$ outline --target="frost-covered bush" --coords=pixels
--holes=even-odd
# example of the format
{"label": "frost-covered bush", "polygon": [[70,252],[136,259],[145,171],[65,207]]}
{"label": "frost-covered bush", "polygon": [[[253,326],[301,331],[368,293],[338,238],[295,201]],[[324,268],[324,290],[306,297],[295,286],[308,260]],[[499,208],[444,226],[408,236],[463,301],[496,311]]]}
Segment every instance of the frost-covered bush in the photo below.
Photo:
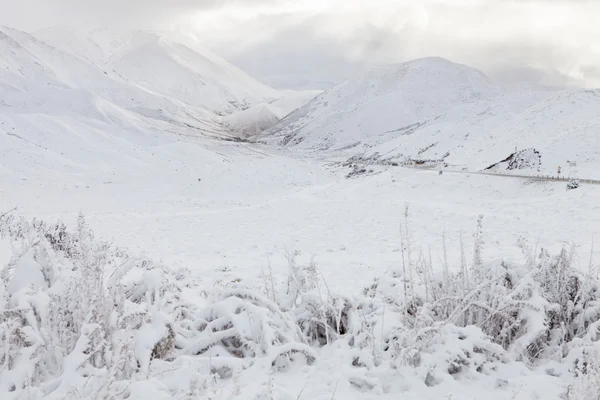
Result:
{"label": "frost-covered bush", "polygon": [[[314,261],[300,263],[298,253],[288,254],[288,276],[284,282],[275,282],[271,269],[266,277],[264,294],[238,285],[225,289],[207,288],[187,270],[171,270],[95,239],[84,218],[80,216],[74,230],[61,223],[29,222],[11,215],[0,216],[0,392],[12,398],[97,399],[154,398],[220,398],[224,386],[237,387],[227,398],[298,398],[273,381],[273,375],[287,371],[294,363],[318,367],[321,354],[334,351],[344,366],[358,372],[348,375],[348,388],[380,394],[391,374],[412,374],[426,387],[437,387],[456,380],[473,381],[517,366],[521,375],[548,361],[558,366],[554,373],[570,385],[565,394],[568,399],[597,399],[600,371],[597,361],[600,348],[600,281],[591,262],[587,272],[575,267],[575,251],[567,248],[555,255],[521,241],[524,263],[486,263],[483,217],[478,219],[470,258],[461,237],[461,256],[453,269],[446,255],[446,238],[441,266],[434,265],[431,251],[421,251],[412,239],[407,208],[401,232],[402,249],[397,268],[374,280],[363,292],[352,297],[333,294]],[[242,373],[270,378],[251,394],[240,391],[237,381]]]}
{"label": "frost-covered bush", "polygon": [[[385,319],[394,321],[391,326],[376,312],[369,316],[375,332],[381,329],[384,352],[389,354],[393,366],[398,368],[407,366],[418,369],[427,364],[428,372],[424,378],[429,385],[444,379],[444,374],[459,378],[466,371],[471,374],[493,369],[500,363],[519,361],[534,368],[550,361],[564,364],[569,371],[582,370],[570,391],[580,393],[569,398],[582,398],[584,392],[597,396],[598,372],[597,361],[582,361],[584,352],[599,348],[600,330],[600,280],[591,262],[587,272],[576,267],[574,248],[563,250],[554,256],[544,249],[531,249],[523,239],[520,244],[525,256],[525,263],[484,263],[483,218],[479,217],[474,237],[473,260],[469,265],[461,239],[461,257],[456,268],[449,268],[444,246],[444,262],[439,268],[434,268],[431,255],[415,251],[411,242],[406,219],[402,231],[402,265],[377,279],[362,293],[375,304],[382,300],[379,310],[385,307]],[[438,351],[443,357],[431,357]]]}
{"label": "frost-covered bush", "polygon": [[600,399],[600,363],[597,358],[597,353],[595,357],[584,360],[579,360],[575,367],[575,379],[573,384],[568,387],[567,394],[567,400],[596,400]]}
{"label": "frost-covered bush", "polygon": [[307,265],[299,265],[297,259],[299,252],[294,253],[288,253],[288,278],[284,288],[277,298],[281,308],[290,312],[300,329],[304,337],[311,343],[321,346],[331,343],[340,337],[351,332],[356,332],[359,328],[360,324],[353,299],[348,298],[331,293],[325,281],[319,274],[316,263],[312,260]]}
{"label": "frost-covered bush", "polygon": [[[276,304],[259,294],[243,289],[229,289],[222,293],[209,304],[197,310],[193,318],[193,326],[180,327],[176,346],[186,354],[198,356],[249,358],[264,356],[270,357],[273,366],[286,356],[299,355],[303,356],[309,365],[316,359],[312,350],[307,346],[298,326],[290,315],[282,312]],[[231,375],[232,369],[222,365],[219,375]]]}
{"label": "frost-covered bush", "polygon": [[419,257],[416,262],[408,261],[418,278],[411,279],[408,272],[391,272],[391,276],[377,279],[371,287],[365,289],[365,295],[380,296],[403,310],[405,325],[414,325],[418,315],[421,321],[428,320],[430,324],[438,322],[452,323],[458,326],[477,326],[492,339],[518,358],[523,357],[532,361],[558,354],[563,357],[564,346],[576,338],[585,337],[587,332],[600,320],[599,285],[600,281],[590,273],[585,273],[574,267],[574,250],[563,249],[557,256],[552,256],[544,249],[535,252],[522,242],[522,247],[526,254],[526,263],[522,265],[502,263],[492,265],[484,264],[482,256],[481,218],[476,232],[472,266],[462,266],[453,273],[442,267],[443,274],[434,275],[430,258]]}
{"label": "frost-covered bush", "polygon": [[[281,369],[292,359],[311,364],[315,357],[293,316],[282,311],[277,304],[252,291],[241,288],[221,292],[201,290],[200,282],[184,270],[173,271],[146,260],[129,257],[126,252],[96,240],[82,216],[78,219],[76,229],[70,232],[63,223],[51,225],[38,221],[28,222],[20,218],[4,216],[0,221],[0,238],[12,254],[8,263],[0,266],[0,392],[39,398],[127,398],[136,390],[144,390],[132,382],[148,380],[157,368],[166,380],[173,372],[162,363],[175,363],[189,356],[195,357],[194,367],[207,376],[231,377],[237,370],[250,367],[252,359],[262,357],[273,369]],[[199,393],[196,378],[190,376],[186,383],[171,386],[167,399],[189,387],[190,393]],[[207,381],[199,387],[207,388]]]}
{"label": "frost-covered bush", "polygon": [[173,318],[169,314],[177,299],[178,285],[172,283],[175,279],[147,261],[131,259],[107,244],[96,242],[84,219],[80,215],[75,233],[69,233],[60,225],[50,226],[34,221],[30,224],[21,219],[9,218],[1,221],[0,232],[13,250],[13,258],[2,270],[0,316],[0,361],[4,367],[0,373],[0,391],[16,392],[37,387],[44,394],[68,393],[71,388],[82,384],[91,377],[102,376],[109,380],[129,379],[138,374],[145,374],[152,359],[170,357],[174,347]]}
{"label": "frost-covered bush", "polygon": [[477,374],[489,374],[496,370],[498,365],[509,361],[508,355],[502,347],[492,342],[479,328],[472,326],[461,328],[451,324],[438,324],[434,326],[408,330],[397,330],[389,342],[390,348],[386,349],[393,354],[393,360],[392,367],[397,368],[407,366],[422,370],[424,381],[429,386],[433,386],[448,376],[472,379],[477,378]]}

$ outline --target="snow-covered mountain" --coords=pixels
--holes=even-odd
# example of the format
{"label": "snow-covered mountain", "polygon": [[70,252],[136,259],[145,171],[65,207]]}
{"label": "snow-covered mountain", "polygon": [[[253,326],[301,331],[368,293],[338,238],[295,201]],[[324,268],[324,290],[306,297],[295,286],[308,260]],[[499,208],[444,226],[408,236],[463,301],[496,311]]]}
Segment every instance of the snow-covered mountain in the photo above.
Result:
{"label": "snow-covered mountain", "polygon": [[540,156],[540,162],[531,164],[531,168],[544,172],[555,171],[558,165],[566,165],[568,160],[578,160],[581,172],[590,171],[600,163],[594,137],[600,125],[600,118],[596,111],[600,106],[600,91],[580,90],[555,90],[524,84],[510,86],[494,82],[477,70],[439,58],[425,58],[406,63],[378,68],[353,78],[325,92],[260,136],[260,140],[294,147],[300,149],[336,151],[401,162],[409,159],[417,161],[443,160],[447,163],[481,170],[510,156],[517,150],[534,149]]}
{"label": "snow-covered mountain", "polygon": [[89,32],[70,31],[63,28],[51,28],[39,33],[40,37],[57,48],[74,55],[81,55],[104,70],[117,75],[127,82],[141,87],[154,93],[181,101],[191,106],[205,108],[223,115],[248,108],[253,105],[281,97],[281,93],[257,81],[218,56],[203,48],[190,38],[147,31],[140,31],[117,33],[105,30],[97,30]]}
{"label": "snow-covered mountain", "polygon": [[[0,28],[0,134],[0,146],[3,156],[0,162],[0,171],[37,174],[44,170],[73,174],[94,174],[105,178],[126,166],[136,165],[146,167],[157,165],[155,157],[159,157],[155,144],[172,145],[183,137],[231,138],[247,132],[258,133],[256,126],[266,129],[317,94],[313,92],[280,92],[257,81],[219,57],[204,50],[183,38],[177,41],[149,32],[134,32],[115,34],[100,30],[86,34],[60,29],[47,30],[36,36],[9,28]],[[268,104],[274,112],[266,119],[254,111]],[[164,157],[171,159],[170,153]]]}
{"label": "snow-covered mountain", "polygon": [[5,107],[4,111],[18,111],[22,113],[52,114],[59,113],[68,113],[86,116],[98,115],[96,103],[103,101],[113,104],[117,107],[142,114],[148,114],[144,110],[160,111],[168,118],[188,123],[193,119],[184,112],[193,113],[198,117],[209,116],[208,110],[192,109],[181,101],[154,94],[144,88],[131,84],[99,67],[73,55],[61,51],[43,42],[28,34],[4,27],[0,32],[0,48],[2,72],[0,72],[0,83],[4,89],[0,100]]}
{"label": "snow-covered mountain", "polygon": [[105,178],[125,166],[152,166],[151,155],[154,151],[150,147],[158,143],[166,144],[177,142],[177,135],[192,134],[226,135],[226,131],[209,110],[192,107],[178,100],[155,94],[140,86],[131,84],[87,61],[59,50],[25,33],[3,27],[0,31],[0,140],[1,153],[0,166],[1,171],[27,176],[48,176],[49,170],[55,176],[91,174]]}

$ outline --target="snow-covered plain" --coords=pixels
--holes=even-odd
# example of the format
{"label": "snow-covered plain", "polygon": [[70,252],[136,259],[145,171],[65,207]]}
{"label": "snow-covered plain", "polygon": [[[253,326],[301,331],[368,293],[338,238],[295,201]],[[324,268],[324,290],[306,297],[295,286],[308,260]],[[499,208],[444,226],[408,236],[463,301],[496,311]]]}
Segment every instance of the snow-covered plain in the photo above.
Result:
{"label": "snow-covered plain", "polygon": [[[347,169],[333,168],[326,160],[289,156],[269,148],[243,144],[214,144],[213,163],[197,161],[197,144],[180,144],[188,153],[173,154],[178,170],[167,159],[156,157],[159,166],[145,174],[138,170],[135,177],[114,175],[110,181],[68,182],[58,179],[8,181],[2,188],[0,210],[19,206],[19,214],[51,221],[61,218],[72,223],[79,212],[83,212],[98,235],[156,259],[187,266],[197,265],[204,272],[210,270],[210,279],[250,279],[254,285],[269,260],[277,267],[273,273],[286,275],[285,249],[302,251],[308,257],[315,256],[331,286],[353,293],[365,282],[356,276],[373,278],[401,262],[399,230],[405,205],[409,206],[415,243],[427,251],[430,246],[436,258],[441,255],[441,241],[444,230],[448,238],[450,257],[458,261],[460,233],[469,244],[478,215],[483,214],[486,237],[486,259],[519,261],[522,257],[517,241],[521,237],[557,251],[563,244],[576,243],[584,266],[589,258],[593,236],[600,233],[600,186],[586,184],[577,190],[566,191],[564,182],[534,182],[520,179],[449,173],[439,176],[437,172],[398,168],[382,168],[379,174],[346,180]],[[594,249],[595,258],[600,260],[599,246]],[[224,275],[219,270],[231,271]],[[177,150],[165,148],[169,153]]]}
{"label": "snow-covered plain", "polygon": [[[447,259],[451,273],[460,273],[462,252],[475,274],[494,275],[502,264],[522,266],[511,270],[528,293],[553,293],[527,281],[527,267],[547,264],[541,248],[554,255],[574,244],[573,268],[584,273],[600,253],[592,242],[600,227],[600,186],[586,185],[568,191],[562,183],[414,169],[373,163],[372,172],[347,179],[348,168],[339,164],[358,152],[355,147],[338,152],[317,150],[322,143],[307,133],[301,149],[219,140],[233,135],[219,113],[245,127],[243,115],[267,104],[278,119],[317,93],[279,93],[236,73],[232,77],[252,84],[234,84],[227,78],[213,78],[210,103],[195,90],[179,92],[170,79],[192,79],[168,65],[191,50],[162,41],[143,42],[160,50],[160,71],[130,72],[139,64],[104,56],[113,48],[129,53],[131,38],[98,47],[101,56],[82,52],[76,41],[59,51],[16,31],[0,36],[3,51],[0,102],[0,215],[16,206],[17,210],[2,217],[0,308],[1,313],[0,397],[4,398],[50,398],[397,399],[560,399],[574,380],[574,361],[583,348],[594,350],[595,332],[581,328],[580,336],[590,340],[545,349],[553,355],[531,361],[523,359],[522,343],[531,335],[544,335],[530,306],[553,308],[536,298],[507,295],[507,300],[526,304],[514,342],[504,350],[473,326],[428,321],[428,309],[415,319],[404,314],[407,293],[402,287],[402,266],[408,257],[414,265],[413,297],[432,287],[421,263],[431,257],[431,275],[441,276]],[[314,111],[320,103],[330,118],[355,127],[357,119],[386,132],[396,118],[399,126],[462,107],[472,117],[487,100],[512,97],[480,74],[436,60],[430,65],[421,60],[416,65],[432,73],[431,87],[396,88],[402,77],[385,75],[390,81],[379,82],[391,95],[351,110],[323,101],[369,98],[370,79],[349,94],[336,87],[305,106]],[[526,117],[514,110],[542,107],[544,121],[551,117],[558,123],[580,122],[587,128],[576,131],[585,140],[569,142],[569,154],[597,154],[593,133],[599,126],[591,113],[593,92],[556,93],[536,88],[519,88],[510,101],[492,103],[512,106],[469,126],[473,135],[484,129],[493,141],[476,141],[478,147],[498,142],[507,148],[472,157],[453,153],[454,164],[481,168],[505,158],[516,140],[520,147],[532,146],[540,131],[524,136],[521,125],[511,125],[511,140],[502,139],[496,128]],[[323,305],[326,296],[334,308],[351,304],[346,334],[330,331],[331,342],[322,346],[295,331],[320,324],[317,309],[314,321],[301,315],[313,301]],[[65,251],[34,228],[6,219],[14,214],[51,223],[62,218],[76,238]],[[332,132],[331,139],[340,148],[359,140],[404,153],[407,145],[391,133],[371,139],[362,132]],[[234,344],[207,345],[225,330],[235,330],[248,341],[242,348],[256,357],[241,357]],[[54,336],[50,315],[63,315],[65,310],[86,323]],[[406,95],[416,108],[373,119],[372,112]],[[90,253],[106,256],[108,268],[126,271],[96,278]],[[130,258],[93,247],[100,238],[127,249]],[[104,312],[117,333],[102,342],[97,333]],[[410,137],[412,147],[429,147],[429,133],[416,130]],[[594,298],[580,319],[587,329],[598,317]],[[571,110],[564,116],[553,107],[555,96],[566,96]],[[105,297],[86,297],[94,286],[111,285]],[[268,133],[285,135],[293,114]],[[437,80],[456,82],[444,92],[433,94]],[[77,216],[81,212],[96,236],[90,239]],[[592,174],[597,158],[591,156],[580,167]],[[231,319],[230,325],[203,327],[225,316]],[[65,38],[64,34],[49,31],[40,37]],[[92,348],[100,342],[106,354],[99,356]],[[138,256],[158,264],[135,264]],[[460,147],[453,133],[443,139]],[[480,214],[483,218],[480,234],[474,238]],[[307,274],[316,287],[297,277]],[[298,298],[291,295],[290,286],[298,286]],[[155,116],[166,109],[168,119]],[[322,123],[319,116],[306,125]],[[558,274],[547,281],[560,282]],[[585,284],[595,288],[592,277]]]}

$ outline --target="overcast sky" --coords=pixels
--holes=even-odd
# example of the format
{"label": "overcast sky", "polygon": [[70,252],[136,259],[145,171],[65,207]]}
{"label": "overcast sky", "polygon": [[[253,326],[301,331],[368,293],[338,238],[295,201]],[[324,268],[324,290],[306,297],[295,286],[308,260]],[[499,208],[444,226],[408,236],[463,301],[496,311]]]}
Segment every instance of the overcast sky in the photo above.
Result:
{"label": "overcast sky", "polygon": [[0,24],[31,31],[60,24],[95,26],[114,26],[148,29],[180,29],[194,34],[205,44],[254,75],[271,82],[307,79],[312,82],[337,81],[348,75],[373,65],[405,61],[426,56],[439,56],[479,68],[489,75],[507,80],[528,80],[557,85],[581,85],[600,88],[600,28],[597,21],[600,10],[600,0],[294,0],[4,0],[0,0]]}

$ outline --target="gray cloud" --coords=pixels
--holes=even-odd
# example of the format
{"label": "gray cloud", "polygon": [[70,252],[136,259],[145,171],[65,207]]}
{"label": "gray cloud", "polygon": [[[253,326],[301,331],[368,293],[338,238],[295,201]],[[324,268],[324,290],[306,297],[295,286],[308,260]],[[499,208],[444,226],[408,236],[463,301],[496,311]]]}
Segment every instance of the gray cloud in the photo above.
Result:
{"label": "gray cloud", "polygon": [[[439,56],[478,68],[490,76],[507,81],[528,81],[555,86],[600,86],[599,70],[596,66],[600,64],[600,29],[596,28],[595,15],[600,15],[600,2],[555,0],[537,1],[532,0],[446,1],[425,1],[420,3],[396,2],[388,8],[357,9],[352,12],[330,11],[305,17],[291,29],[283,26],[259,44],[246,43],[242,46],[238,40],[232,47],[221,41],[213,48],[258,76],[268,76],[288,70],[314,69],[317,77],[323,78],[324,72],[319,73],[317,64],[325,71],[339,69],[338,76],[345,77],[346,72],[376,64],[403,62],[420,57]],[[263,24],[253,21],[251,26],[270,26],[268,17]],[[261,60],[271,60],[261,66]]]}
{"label": "gray cloud", "polygon": [[318,27],[325,23],[320,15],[299,19],[293,15],[275,15],[261,17],[251,30],[260,29],[260,26],[272,26],[278,23],[283,25],[276,28],[276,33],[269,35],[267,40],[248,45],[218,45],[214,49],[237,65],[241,66],[250,74],[272,85],[294,89],[324,89],[369,67],[370,63],[358,57],[354,57],[350,47],[346,41],[333,36],[320,33]]}
{"label": "gray cloud", "polygon": [[509,83],[528,82],[549,87],[556,87],[560,88],[577,86],[581,86],[582,82],[576,81],[568,76],[556,71],[547,71],[525,66],[513,65],[505,65],[495,68],[491,68],[487,70],[488,75],[500,81]]}
{"label": "gray cloud", "polygon": [[401,62],[424,56],[439,56],[479,68],[489,75],[505,80],[528,80],[547,84],[600,86],[600,29],[596,28],[596,16],[600,14],[600,1],[568,0],[308,0],[0,0],[0,23],[26,30],[34,30],[58,24],[96,26],[114,25],[131,28],[166,28],[175,25],[195,34],[206,45],[253,74],[271,82],[281,82],[286,76],[321,82],[338,81],[360,70],[376,64]]}
{"label": "gray cloud", "polygon": [[136,28],[152,28],[167,24],[186,14],[243,5],[248,6],[259,4],[271,4],[279,0],[0,0],[0,24],[31,31],[62,24],[94,26],[121,25],[128,24]]}

